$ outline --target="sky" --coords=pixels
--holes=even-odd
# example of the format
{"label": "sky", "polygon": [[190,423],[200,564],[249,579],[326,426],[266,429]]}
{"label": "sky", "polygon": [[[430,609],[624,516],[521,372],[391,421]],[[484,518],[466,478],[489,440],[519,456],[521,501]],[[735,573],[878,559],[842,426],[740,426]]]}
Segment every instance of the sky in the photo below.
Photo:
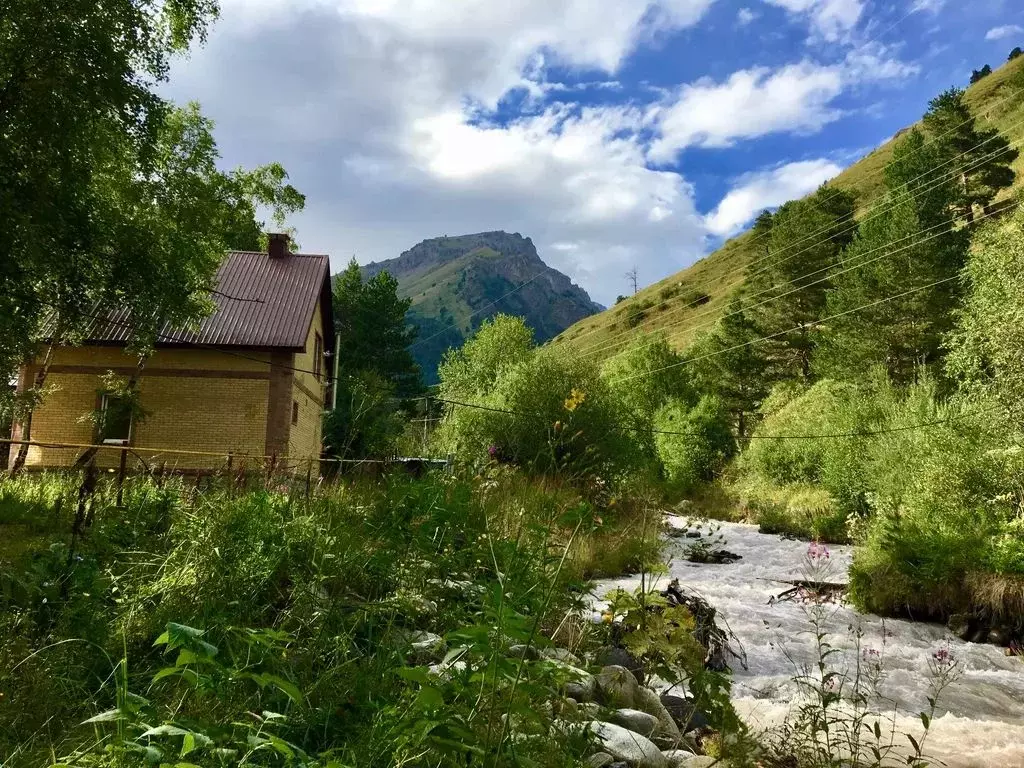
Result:
{"label": "sky", "polygon": [[501,229],[531,237],[541,256],[607,306],[628,289],[625,273],[635,267],[644,286],[688,266],[749,225],[759,211],[806,194],[922,115],[930,98],[952,85],[965,86],[973,68],[1001,65],[1014,45],[1024,46],[1024,4],[1019,0],[524,0],[221,0],[221,16],[205,44],[174,65],[166,93],[177,102],[196,101],[214,122],[224,168],[280,161],[308,202],[291,221],[304,252],[330,253],[335,272],[354,256],[361,264],[391,258],[426,238]]}

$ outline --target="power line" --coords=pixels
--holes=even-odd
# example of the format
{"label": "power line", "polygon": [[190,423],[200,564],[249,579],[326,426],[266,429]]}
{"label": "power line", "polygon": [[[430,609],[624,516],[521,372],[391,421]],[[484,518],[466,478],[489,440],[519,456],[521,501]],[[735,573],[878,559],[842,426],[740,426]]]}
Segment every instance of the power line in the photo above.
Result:
{"label": "power line", "polygon": [[925,285],[844,311],[828,317],[801,324],[785,330],[697,357],[687,359],[642,373],[616,379],[616,381],[627,381],[646,377],[667,370],[709,358],[781,336],[793,332],[816,326],[829,321],[852,313],[888,302],[960,278],[959,273]]}
{"label": "power line", "polygon": [[[944,174],[930,186],[919,189],[912,193],[904,193],[884,199],[866,218],[858,222],[854,222],[851,226],[844,230],[834,233],[827,238],[786,257],[776,262],[772,266],[783,263],[819,245],[824,242],[837,236],[854,230],[866,223],[892,210],[898,205],[915,200],[933,190],[947,181],[945,177],[950,174]],[[610,338],[579,350],[581,354],[588,354],[595,355],[603,351],[628,342],[629,338],[622,341],[616,341],[625,337],[635,337],[637,329],[630,329],[614,335]],[[1010,144],[1006,147],[976,161],[974,167],[982,164],[1008,151],[1024,140]],[[675,326],[687,321],[692,321],[698,317],[712,314],[710,309],[692,318],[681,318],[671,323],[659,326],[657,330],[664,330]],[[748,275],[726,286],[727,289],[744,283],[757,276],[763,274],[765,270],[761,270]],[[678,313],[697,305],[697,301],[677,308],[667,315],[663,315],[662,318]],[[770,287],[756,294],[752,298],[773,291],[777,286]],[[794,279],[794,282],[822,271],[822,269]],[[713,323],[695,326],[694,330],[714,324]],[[916,178],[922,178],[930,173],[932,169]],[[962,169],[957,169],[951,173],[959,174]],[[799,243],[808,238],[804,238],[791,245]],[[778,253],[786,252],[789,246]],[[639,330],[650,324],[646,323]],[[1024,123],[1024,119],[1019,122]],[[978,220],[985,217],[981,216]]]}
{"label": "power line", "polygon": [[[711,321],[693,326],[691,330],[697,330],[713,326],[721,320],[764,305],[814,285],[828,281],[835,277],[916,247],[948,233],[944,228],[949,226],[951,222],[942,222],[920,231],[924,233],[941,228],[943,230],[890,251],[896,244],[915,236],[909,235],[866,251],[859,255],[864,256],[881,251],[880,255],[870,259],[863,259],[852,265],[834,272],[834,265],[829,265],[813,272],[795,278],[792,283],[824,273],[824,276],[809,283],[802,283],[796,287],[753,304],[743,306],[740,310],[728,312]],[[987,218],[1005,213],[1009,208],[991,211],[978,216],[970,226],[974,226]],[[747,298],[754,298],[770,293],[784,286],[773,286],[754,294]],[[644,349],[656,343],[656,340],[639,345],[638,349]],[[660,330],[671,327],[679,322],[664,326]],[[631,339],[627,339],[616,344],[628,343]],[[590,354],[597,354],[600,349]]]}
{"label": "power line", "polygon": [[[942,139],[951,134],[963,126],[976,119],[973,114],[971,117],[954,126],[947,131],[934,137],[926,138],[921,147],[908,154],[909,156]],[[948,164],[1003,134],[999,133],[966,151],[957,155],[936,167],[929,170],[911,180],[908,184],[921,180],[943,166]],[[798,244],[802,240],[789,245],[780,252],[763,256],[756,259],[740,268],[726,273],[726,275],[744,271],[762,262],[775,257]],[[700,299],[673,310],[670,314],[700,305]],[[576,337],[572,341],[576,341],[599,332],[601,328],[595,328]],[[989,109],[993,108],[999,103],[1010,100],[1016,94],[1010,94],[989,105]],[[884,166],[866,175],[866,179],[884,172]],[[751,244],[755,243],[768,237],[770,233],[764,233],[755,237]],[[711,286],[711,281],[706,281],[693,286],[694,289]],[[654,307],[661,307],[670,303],[670,299],[665,299]],[[827,231],[832,227],[807,235],[807,238],[812,237],[816,234]],[[625,334],[633,333],[632,329],[612,337],[613,339]],[[731,287],[744,281],[740,280],[726,287]],[[1011,126],[1011,128],[1018,126],[1023,121],[1019,121]],[[835,199],[839,192],[835,193],[830,199]],[[820,205],[814,204],[815,208],[820,209]],[[956,171],[950,172],[955,175]]]}

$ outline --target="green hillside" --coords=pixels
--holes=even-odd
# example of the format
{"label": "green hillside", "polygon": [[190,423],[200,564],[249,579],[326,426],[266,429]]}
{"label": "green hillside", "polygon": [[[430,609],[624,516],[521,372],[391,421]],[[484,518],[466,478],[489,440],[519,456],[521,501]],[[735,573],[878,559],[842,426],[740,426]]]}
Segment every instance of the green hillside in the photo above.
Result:
{"label": "green hillside", "polygon": [[[747,232],[728,241],[716,251],[682,271],[649,286],[604,312],[581,320],[561,333],[553,343],[568,345],[598,359],[608,358],[621,350],[637,335],[662,331],[676,349],[684,349],[703,331],[711,328],[724,311],[732,294],[742,287],[748,265],[759,257],[759,241]],[[980,125],[989,124],[997,128],[1014,144],[1024,140],[1024,57],[1019,57],[968,88],[966,98]],[[839,174],[828,185],[853,191],[857,196],[858,209],[861,216],[884,191],[883,168],[892,156],[894,141],[902,132]],[[1024,184],[1024,156],[1023,152],[1013,165],[1018,174],[1014,190]],[[1000,196],[1004,199],[1014,192],[1008,189]]]}
{"label": "green hillside", "polygon": [[419,329],[419,337],[411,349],[427,383],[435,382],[438,363],[449,348],[458,347],[486,319],[500,313],[521,316],[533,330],[538,343],[548,341],[580,319],[601,311],[602,307],[592,302],[586,292],[563,274],[543,263],[530,238],[498,231],[425,240],[394,259],[367,265],[362,269],[367,277],[386,269],[399,281],[399,295],[412,301],[407,319]]}

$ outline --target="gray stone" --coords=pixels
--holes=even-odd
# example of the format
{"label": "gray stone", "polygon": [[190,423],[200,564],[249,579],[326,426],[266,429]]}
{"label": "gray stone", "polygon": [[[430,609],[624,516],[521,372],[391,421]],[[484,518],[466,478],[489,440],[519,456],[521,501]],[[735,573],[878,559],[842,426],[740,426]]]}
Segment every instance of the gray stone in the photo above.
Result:
{"label": "gray stone", "polygon": [[615,665],[610,665],[602,668],[596,676],[596,683],[602,702],[608,706],[616,708],[636,708],[637,693],[639,686],[635,677],[628,669]]}
{"label": "gray stone", "polygon": [[687,750],[680,749],[664,750],[663,754],[666,759],[669,768],[684,768],[689,764],[688,760],[698,756]]}
{"label": "gray stone", "polygon": [[605,752],[597,752],[586,759],[586,765],[590,768],[606,768],[615,762],[615,758],[611,755]]}
{"label": "gray stone", "polygon": [[578,668],[581,664],[580,659],[575,655],[566,649],[558,647],[545,648],[540,651],[541,655],[549,659],[560,661]]}
{"label": "gray stone", "polygon": [[649,713],[634,709],[623,708],[613,711],[608,719],[608,721],[646,737],[652,736],[659,723],[658,719]]}
{"label": "gray stone", "polygon": [[540,653],[535,646],[523,644],[518,644],[510,647],[508,651],[508,655],[513,658],[534,661],[540,659]]}
{"label": "gray stone", "polygon": [[660,698],[661,702],[677,725],[680,731],[688,732],[709,726],[708,722],[703,713],[696,709],[692,700],[684,697],[668,694],[663,694]]}
{"label": "gray stone", "polygon": [[566,672],[568,679],[564,686],[564,694],[579,703],[589,702],[594,700],[596,694],[597,684],[594,676],[588,672],[565,662],[551,659],[550,662]]}
{"label": "gray stone", "polygon": [[594,735],[602,751],[637,768],[667,768],[667,761],[655,744],[644,736],[611,723],[592,721],[589,725],[590,732]]}
{"label": "gray stone", "polygon": [[640,684],[644,684],[645,676],[642,666],[638,660],[627,650],[621,647],[605,646],[598,650],[595,659],[597,664],[603,667],[613,665],[624,667],[629,670]]}
{"label": "gray stone", "polygon": [[600,719],[603,711],[601,706],[595,702],[591,701],[592,702],[582,702],[578,704],[578,710],[581,715],[589,718],[590,719]]}
{"label": "gray stone", "polygon": [[455,661],[453,662],[432,664],[428,668],[428,674],[443,680],[450,680],[454,672],[461,672],[466,670],[468,665],[465,661]]}
{"label": "gray stone", "polygon": [[681,736],[680,731],[670,714],[662,703],[659,696],[655,692],[643,687],[638,687],[635,696],[635,708],[654,716],[658,721],[658,725],[654,732],[655,735],[677,742]]}
{"label": "gray stone", "polygon": [[704,755],[694,755],[683,759],[677,763],[678,768],[711,768],[712,765],[716,768],[725,768],[725,764],[716,758]]}

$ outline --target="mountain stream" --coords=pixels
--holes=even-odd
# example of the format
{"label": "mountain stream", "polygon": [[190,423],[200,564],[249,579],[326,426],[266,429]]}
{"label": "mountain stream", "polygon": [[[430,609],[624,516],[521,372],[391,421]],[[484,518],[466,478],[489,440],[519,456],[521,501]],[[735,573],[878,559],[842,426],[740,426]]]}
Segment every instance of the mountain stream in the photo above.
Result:
{"label": "mountain stream", "polygon": [[[936,652],[949,654],[962,673],[943,693],[923,751],[951,768],[999,767],[1024,768],[1024,658],[1006,656],[999,646],[962,642],[941,625],[890,619],[859,613],[841,602],[827,608],[829,641],[842,651],[831,659],[834,668],[852,669],[859,654],[881,659],[883,674],[880,691],[888,702],[882,727],[895,722],[895,742],[906,745],[905,732],[919,739],[923,730],[919,713],[926,709]],[[669,574],[659,578],[654,586],[662,589],[672,577],[713,605],[743,646],[748,668],[733,663],[733,699],[737,710],[754,731],[769,729],[783,721],[791,711],[799,693],[793,679],[801,665],[818,661],[808,605],[794,600],[770,601],[791,587],[790,581],[806,578],[808,543],[760,533],[754,525],[712,522],[702,529],[717,528],[717,544],[742,558],[731,564],[695,564],[684,559],[685,547],[694,543],[693,539],[673,538],[668,542]],[[829,546],[825,575],[819,572],[818,580],[846,582],[853,547]],[[601,581],[595,593],[600,596],[616,586],[631,590],[640,586],[640,576]],[[672,516],[666,519],[675,528],[687,528],[686,520]]]}

